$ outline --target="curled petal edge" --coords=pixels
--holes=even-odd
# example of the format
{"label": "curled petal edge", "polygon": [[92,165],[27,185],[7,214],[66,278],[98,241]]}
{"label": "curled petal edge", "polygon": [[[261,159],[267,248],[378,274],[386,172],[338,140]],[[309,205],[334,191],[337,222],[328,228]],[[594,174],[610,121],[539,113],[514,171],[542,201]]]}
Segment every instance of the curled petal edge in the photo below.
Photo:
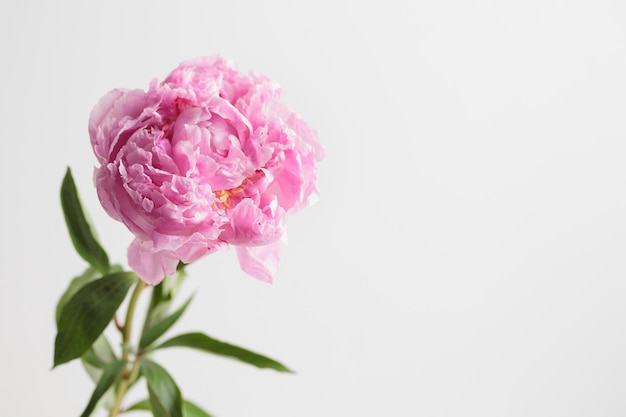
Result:
{"label": "curled petal edge", "polygon": [[135,239],[131,244],[128,250],[128,259],[129,265],[143,281],[151,285],[157,285],[166,277],[174,274],[176,270],[179,260],[170,254],[164,251],[155,251],[146,246],[144,242]]}
{"label": "curled petal edge", "polygon": [[285,239],[281,239],[277,241],[263,246],[237,246],[236,251],[241,269],[248,274],[264,282],[272,283],[278,269],[279,263],[281,246]]}

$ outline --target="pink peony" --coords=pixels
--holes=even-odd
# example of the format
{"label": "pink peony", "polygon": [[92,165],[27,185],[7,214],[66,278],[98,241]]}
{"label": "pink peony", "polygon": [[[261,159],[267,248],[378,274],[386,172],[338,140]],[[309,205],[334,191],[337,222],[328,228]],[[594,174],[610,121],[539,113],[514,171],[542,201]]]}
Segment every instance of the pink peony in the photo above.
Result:
{"label": "pink peony", "polygon": [[135,236],[128,250],[128,264],[146,283],[155,284],[174,272],[179,261],[189,263],[228,245],[235,246],[241,268],[254,277],[271,282],[276,271],[287,217],[317,199],[315,163],[323,158],[323,149],[311,128],[281,103],[279,88],[264,76],[242,74],[231,64],[218,57],[208,57],[182,63],[162,82],[153,81],[147,91],[118,89],[111,91],[100,100],[91,113],[89,124],[91,143],[100,165],[95,171],[95,182],[100,201],[110,216],[124,223]]}

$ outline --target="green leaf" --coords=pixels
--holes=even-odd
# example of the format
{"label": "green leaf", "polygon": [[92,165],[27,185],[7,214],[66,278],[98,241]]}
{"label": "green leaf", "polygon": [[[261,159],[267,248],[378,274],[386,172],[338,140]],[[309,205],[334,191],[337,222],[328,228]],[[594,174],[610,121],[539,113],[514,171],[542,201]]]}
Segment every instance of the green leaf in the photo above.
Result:
{"label": "green leaf", "polygon": [[[192,402],[183,399],[183,408],[185,417],[213,417],[211,415]],[[149,399],[145,399],[127,408],[124,412],[135,411],[151,411],[151,405]]]}
{"label": "green leaf", "polygon": [[136,403],[129,407],[125,409],[125,412],[134,411],[149,411],[151,410],[150,399],[146,399]]}
{"label": "green leaf", "polygon": [[102,375],[103,370],[109,363],[115,361],[117,358],[103,332],[96,340],[94,343],[81,358],[83,366],[88,374],[96,384]]}
{"label": "green leaf", "polygon": [[156,347],[154,350],[172,347],[187,347],[227,357],[261,368],[267,368],[282,372],[294,373],[292,371],[280,363],[272,359],[237,346],[214,339],[202,333],[188,333],[172,338]]}
{"label": "green leaf", "polygon": [[101,277],[102,275],[101,273],[92,267],[88,267],[80,276],[73,278],[68,287],[58,301],[55,315],[57,326],[60,318],[61,312],[67,303],[73,296],[75,293],[87,284]]}
{"label": "green leaf", "polygon": [[138,280],[133,272],[123,272],[108,275],[89,283],[76,292],[63,309],[60,315],[58,326],[58,331],[55,342],[54,367],[84,355],[105,329],[124,299],[132,284]]}
{"label": "green leaf", "polygon": [[182,403],[183,403],[180,391],[174,380],[164,368],[152,361],[145,359],[141,361],[140,368],[147,382],[150,402],[154,417],[183,417]]}
{"label": "green leaf", "polygon": [[92,352],[94,357],[101,363],[105,365],[117,359],[117,358],[108,340],[104,334],[101,334],[96,340],[89,350],[88,352]]}
{"label": "green leaf", "polygon": [[126,363],[125,361],[113,361],[105,368],[103,373],[95,388],[90,400],[87,406],[81,415],[81,417],[89,417],[100,399],[120,376],[124,370]]}
{"label": "green leaf", "polygon": [[96,269],[104,274],[108,272],[109,268],[109,260],[106,253],[96,239],[88,222],[80,202],[79,196],[71,173],[71,169],[68,167],[62,183],[60,195],[62,208],[64,213],[65,220],[71,239],[76,250],[81,257]]}
{"label": "green leaf", "polygon": [[83,360],[89,364],[102,369],[110,362],[114,361],[116,358],[112,348],[103,332],[82,357]]}
{"label": "green leaf", "polygon": [[183,407],[185,411],[186,417],[212,417],[211,415],[192,402],[188,401],[185,400],[183,406]]}
{"label": "green leaf", "polygon": [[152,327],[145,330],[140,339],[139,346],[142,349],[150,345],[168,330],[182,315],[185,311],[192,300],[193,297],[190,297],[181,307],[169,316],[157,323]]}
{"label": "green leaf", "polygon": [[159,284],[152,288],[152,294],[142,334],[149,328],[153,326],[167,316],[170,307],[186,276],[184,269],[178,269],[174,275],[167,277]]}

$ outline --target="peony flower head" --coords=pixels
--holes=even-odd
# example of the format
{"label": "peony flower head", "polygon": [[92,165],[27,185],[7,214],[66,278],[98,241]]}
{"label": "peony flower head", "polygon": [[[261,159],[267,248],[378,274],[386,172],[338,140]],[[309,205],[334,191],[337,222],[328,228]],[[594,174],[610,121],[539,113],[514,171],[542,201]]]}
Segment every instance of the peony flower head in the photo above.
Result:
{"label": "peony flower head", "polygon": [[161,82],[153,81],[147,91],[116,89],[101,98],[91,113],[89,124],[91,143],[99,164],[95,171],[95,183],[100,201],[109,215],[125,224],[135,237],[128,250],[128,264],[145,281],[153,285],[174,272],[179,261],[189,263],[229,245],[234,246],[242,269],[254,277],[270,282],[276,273],[287,216],[316,201],[316,163],[323,158],[323,149],[312,129],[280,101],[281,90],[266,77],[238,72],[234,65],[218,57],[208,57],[182,63]]}

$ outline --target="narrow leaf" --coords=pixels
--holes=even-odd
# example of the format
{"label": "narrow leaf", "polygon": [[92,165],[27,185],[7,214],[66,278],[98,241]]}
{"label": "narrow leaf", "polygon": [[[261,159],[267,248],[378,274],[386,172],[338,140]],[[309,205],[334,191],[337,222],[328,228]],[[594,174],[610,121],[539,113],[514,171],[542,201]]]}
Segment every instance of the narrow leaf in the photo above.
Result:
{"label": "narrow leaf", "polygon": [[85,363],[97,368],[104,369],[102,368],[106,367],[106,363],[102,362],[95,354],[93,350],[89,349],[88,349],[86,353],[81,358],[84,362]]}
{"label": "narrow leaf", "polygon": [[143,333],[149,328],[153,326],[167,316],[170,307],[186,276],[186,272],[182,269],[179,269],[174,275],[167,277],[159,284],[152,288],[152,294],[142,333]]}
{"label": "narrow leaf", "polygon": [[[156,417],[170,417],[171,415],[165,407],[160,401],[160,399],[156,393],[148,386],[148,391],[150,399],[150,404],[153,416]],[[181,414],[182,416],[182,409]]]}
{"label": "narrow leaf", "polygon": [[117,359],[115,354],[107,338],[104,334],[101,334],[96,340],[90,349],[98,360],[105,364],[113,361]]}
{"label": "narrow leaf", "polygon": [[99,400],[116,381],[122,373],[126,365],[126,361],[115,361],[108,364],[96,386],[87,406],[81,415],[81,417],[89,417],[94,409]]}
{"label": "narrow leaf", "polygon": [[146,399],[132,405],[124,410],[125,412],[134,411],[147,411],[151,410],[150,399]]}
{"label": "narrow leaf", "polygon": [[80,276],[73,278],[68,287],[58,301],[55,315],[57,326],[59,321],[60,316],[63,309],[67,303],[73,296],[79,290],[87,284],[101,277],[102,275],[101,273],[92,267],[88,267]]}
{"label": "narrow leaf", "polygon": [[71,239],[76,250],[81,257],[96,269],[104,274],[108,272],[109,266],[108,256],[96,239],[88,222],[80,202],[79,196],[69,166],[62,183],[60,195],[62,208],[64,213],[65,220]]}
{"label": "narrow leaf", "polygon": [[81,360],[81,361],[83,368],[93,383],[96,384],[102,376],[103,372],[104,372],[102,368],[97,367],[85,361],[84,356]]}
{"label": "narrow leaf", "polygon": [[101,377],[104,369],[109,363],[114,361],[117,359],[115,354],[112,349],[110,343],[103,332],[96,340],[94,343],[81,358],[83,366],[88,374],[96,384]]}
{"label": "narrow leaf", "polygon": [[292,371],[280,363],[272,359],[237,346],[214,339],[202,333],[188,333],[170,339],[156,347],[154,350],[172,347],[187,347],[231,358],[261,368],[267,368],[282,372],[294,373]]}
{"label": "narrow leaf", "polygon": [[131,272],[123,272],[108,275],[94,281],[81,288],[68,302],[61,312],[58,325],[58,331],[55,342],[54,366],[62,364],[81,356],[90,348],[112,319],[131,286],[137,279],[135,274]]}
{"label": "narrow leaf", "polygon": [[164,368],[152,361],[145,359],[141,363],[141,370],[147,381],[150,403],[154,417],[183,417],[182,403],[183,403],[180,391],[174,380]]}
{"label": "narrow leaf", "polygon": [[[214,417],[208,413],[195,404],[189,401],[183,400],[183,412],[185,417]],[[145,399],[125,409],[124,412],[139,411],[152,411],[151,405],[149,399]]]}
{"label": "narrow leaf", "polygon": [[152,327],[145,330],[140,339],[139,346],[142,349],[150,345],[166,332],[182,315],[185,311],[190,303],[193,297],[190,297],[182,306],[169,316],[157,323]]}
{"label": "narrow leaf", "polygon": [[103,368],[110,362],[114,361],[116,358],[112,348],[103,332],[96,340],[90,348],[85,353],[82,358],[85,362],[98,368]]}
{"label": "narrow leaf", "polygon": [[185,400],[183,406],[183,407],[185,411],[186,417],[212,417],[212,415],[211,415],[192,402],[188,401]]}

